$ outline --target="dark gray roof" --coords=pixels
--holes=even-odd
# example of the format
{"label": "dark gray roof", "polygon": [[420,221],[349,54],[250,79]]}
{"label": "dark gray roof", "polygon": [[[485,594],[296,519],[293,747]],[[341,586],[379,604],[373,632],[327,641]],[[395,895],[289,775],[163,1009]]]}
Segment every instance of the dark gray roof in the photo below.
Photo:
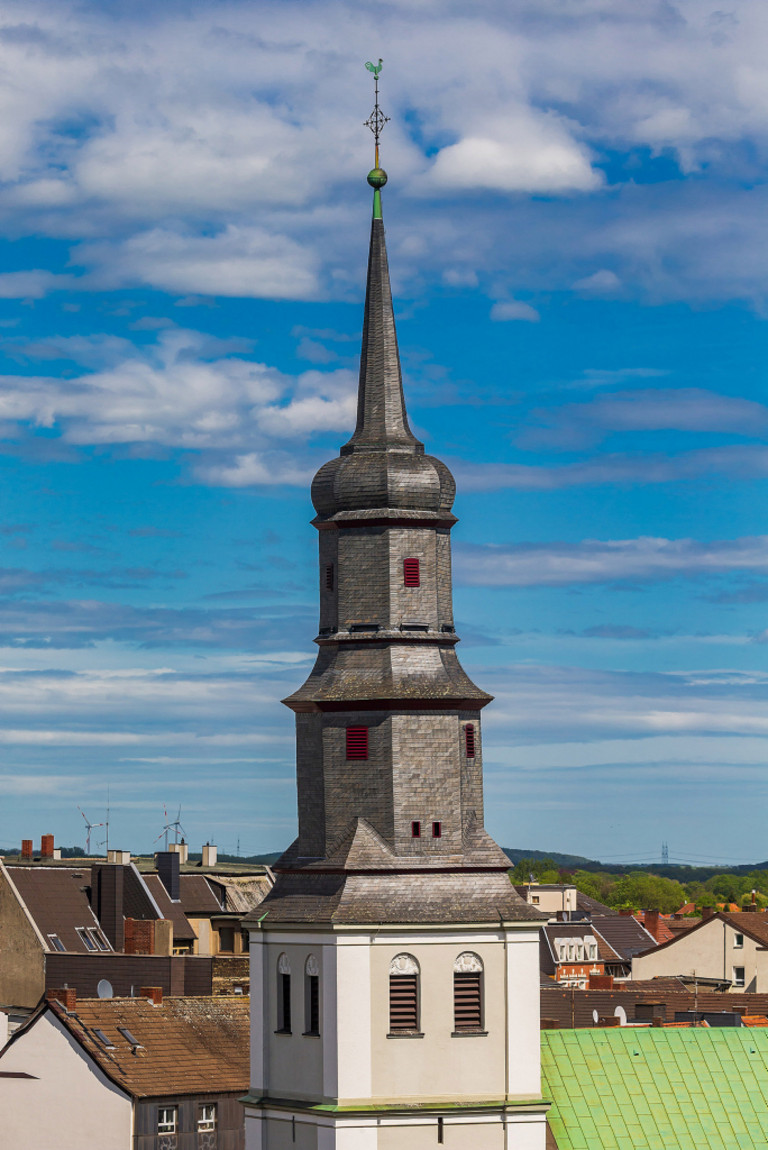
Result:
{"label": "dark gray roof", "polygon": [[8,876],[50,949],[57,949],[50,941],[50,935],[57,935],[67,952],[87,953],[91,950],[77,932],[77,928],[100,928],[89,902],[90,867],[79,869],[42,867],[7,867]]}
{"label": "dark gray roof", "polygon": [[609,915],[593,915],[591,920],[594,927],[624,959],[628,960],[634,955],[655,946],[656,942],[652,935],[631,915],[607,914]]}

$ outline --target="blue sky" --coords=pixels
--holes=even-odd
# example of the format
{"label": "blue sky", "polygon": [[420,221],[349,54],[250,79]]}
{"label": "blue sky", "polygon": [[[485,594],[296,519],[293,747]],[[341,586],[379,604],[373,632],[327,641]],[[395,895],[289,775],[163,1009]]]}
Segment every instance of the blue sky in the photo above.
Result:
{"label": "blue sky", "polygon": [[370,206],[371,136],[362,126],[373,101],[365,60],[383,56],[385,216],[409,411],[416,430],[456,473],[455,594],[463,665],[497,700],[484,714],[488,827],[501,843],[630,860],[656,859],[665,840],[674,859],[744,861],[766,857],[768,582],[766,353],[768,80],[768,12],[755,0],[731,3],[586,1],[324,3],[47,4],[6,4],[0,27],[0,645],[0,846],[52,831],[62,842],[83,841],[80,807],[100,822],[109,788],[113,843],[148,850],[163,827],[163,806],[179,808],[193,848],[208,838],[243,853],[281,849],[295,833],[292,715],[278,703],[310,669],[316,624],[316,541],[307,486],[316,467],[336,453],[352,426]]}

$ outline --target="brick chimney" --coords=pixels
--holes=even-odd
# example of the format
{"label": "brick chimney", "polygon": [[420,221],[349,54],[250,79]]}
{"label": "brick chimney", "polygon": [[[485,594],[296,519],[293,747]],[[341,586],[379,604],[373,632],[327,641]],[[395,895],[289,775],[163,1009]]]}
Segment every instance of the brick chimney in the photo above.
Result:
{"label": "brick chimney", "polygon": [[41,837],[41,847],[40,852],[41,858],[53,859],[54,855],[54,835],[50,834],[46,834]]}
{"label": "brick chimney", "polygon": [[619,909],[619,914],[623,916],[630,916],[633,914],[633,910],[628,907],[623,907]]}
{"label": "brick chimney", "polygon": [[76,992],[76,988],[72,987],[49,989],[46,992],[46,999],[58,1001],[68,1013],[75,1012],[77,999]]}
{"label": "brick chimney", "polygon": [[141,987],[139,991],[139,996],[148,999],[156,1006],[162,1006],[163,1000],[163,991],[162,987]]}
{"label": "brick chimney", "polygon": [[613,975],[603,974],[602,975],[590,974],[588,978],[588,990],[612,990],[614,986],[614,982]]}
{"label": "brick chimney", "polygon": [[648,932],[652,935],[654,939],[658,942],[659,938],[659,919],[660,915],[658,910],[645,910],[643,917],[643,924]]}
{"label": "brick chimney", "polygon": [[126,954],[143,955],[150,955],[155,953],[155,921],[151,919],[137,919],[126,917],[124,923],[124,949]]}
{"label": "brick chimney", "polygon": [[21,859],[33,859],[33,839],[23,839],[21,843]]}
{"label": "brick chimney", "polygon": [[715,911],[713,906],[702,906],[701,911],[701,917],[703,921],[710,918],[714,915]]}

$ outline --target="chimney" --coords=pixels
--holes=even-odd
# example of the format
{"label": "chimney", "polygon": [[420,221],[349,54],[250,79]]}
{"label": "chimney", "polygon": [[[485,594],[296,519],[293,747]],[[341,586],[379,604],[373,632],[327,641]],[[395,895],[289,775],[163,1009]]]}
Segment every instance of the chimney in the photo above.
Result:
{"label": "chimney", "polygon": [[126,954],[133,954],[150,955],[155,953],[155,919],[137,919],[126,917],[124,923],[124,949]]}
{"label": "chimney", "polygon": [[162,987],[141,987],[139,991],[139,996],[150,1000],[154,1006],[162,1006],[163,1000],[163,991]]}
{"label": "chimney", "polygon": [[173,852],[179,856],[179,860],[181,864],[185,864],[188,860],[188,846],[183,839],[178,843],[173,843],[169,845],[169,852]]}
{"label": "chimney", "polygon": [[76,988],[72,987],[60,988],[46,990],[46,999],[58,1001],[68,1013],[73,1013],[76,1008]]}
{"label": "chimney", "polygon": [[52,858],[57,861],[60,861],[62,857],[62,853],[61,848],[54,848],[52,854]]}
{"label": "chimney", "polygon": [[166,852],[157,852],[155,858],[158,874],[170,898],[175,901],[179,901],[180,897],[180,854],[170,850]]}
{"label": "chimney", "polygon": [[601,975],[590,974],[588,978],[588,990],[612,990],[614,985],[614,980],[612,975],[603,974]]}
{"label": "chimney", "polygon": [[41,845],[40,852],[41,858],[45,858],[52,859],[54,856],[54,835],[50,834],[41,836]]}
{"label": "chimney", "polygon": [[627,907],[623,907],[619,909],[619,914],[623,916],[632,916],[633,912],[632,908]]}
{"label": "chimney", "polygon": [[714,906],[702,906],[701,911],[701,916],[702,920],[710,919],[714,914]]}
{"label": "chimney", "polygon": [[31,860],[33,857],[33,840],[29,839],[23,839],[21,843],[21,858]]}
{"label": "chimney", "polygon": [[131,856],[130,851],[119,850],[110,848],[108,852],[108,862],[111,863],[125,866],[130,864],[131,860]]}
{"label": "chimney", "polygon": [[205,843],[202,848],[202,867],[215,867],[217,864],[217,855],[218,851],[217,846],[209,843]]}
{"label": "chimney", "polygon": [[102,863],[91,866],[91,889],[90,898],[91,906],[104,932],[116,951],[123,952],[125,943],[125,927],[123,913],[125,867],[110,863]]}
{"label": "chimney", "polygon": [[648,932],[652,935],[654,939],[658,942],[659,936],[659,910],[645,910],[643,918],[643,924]]}

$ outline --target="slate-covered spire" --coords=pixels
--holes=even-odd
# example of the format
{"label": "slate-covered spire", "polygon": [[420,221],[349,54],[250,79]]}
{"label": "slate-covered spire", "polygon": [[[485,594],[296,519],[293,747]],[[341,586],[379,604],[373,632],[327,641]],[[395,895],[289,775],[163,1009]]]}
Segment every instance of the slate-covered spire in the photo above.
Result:
{"label": "slate-covered spire", "polygon": [[387,180],[386,172],[376,167],[368,176],[368,181],[374,188],[374,209],[371,231],[359,382],[357,425],[351,440],[341,450],[343,454],[361,450],[405,450],[413,452],[423,451],[423,446],[413,434],[409,426],[404,399],[381,206],[380,189]]}

